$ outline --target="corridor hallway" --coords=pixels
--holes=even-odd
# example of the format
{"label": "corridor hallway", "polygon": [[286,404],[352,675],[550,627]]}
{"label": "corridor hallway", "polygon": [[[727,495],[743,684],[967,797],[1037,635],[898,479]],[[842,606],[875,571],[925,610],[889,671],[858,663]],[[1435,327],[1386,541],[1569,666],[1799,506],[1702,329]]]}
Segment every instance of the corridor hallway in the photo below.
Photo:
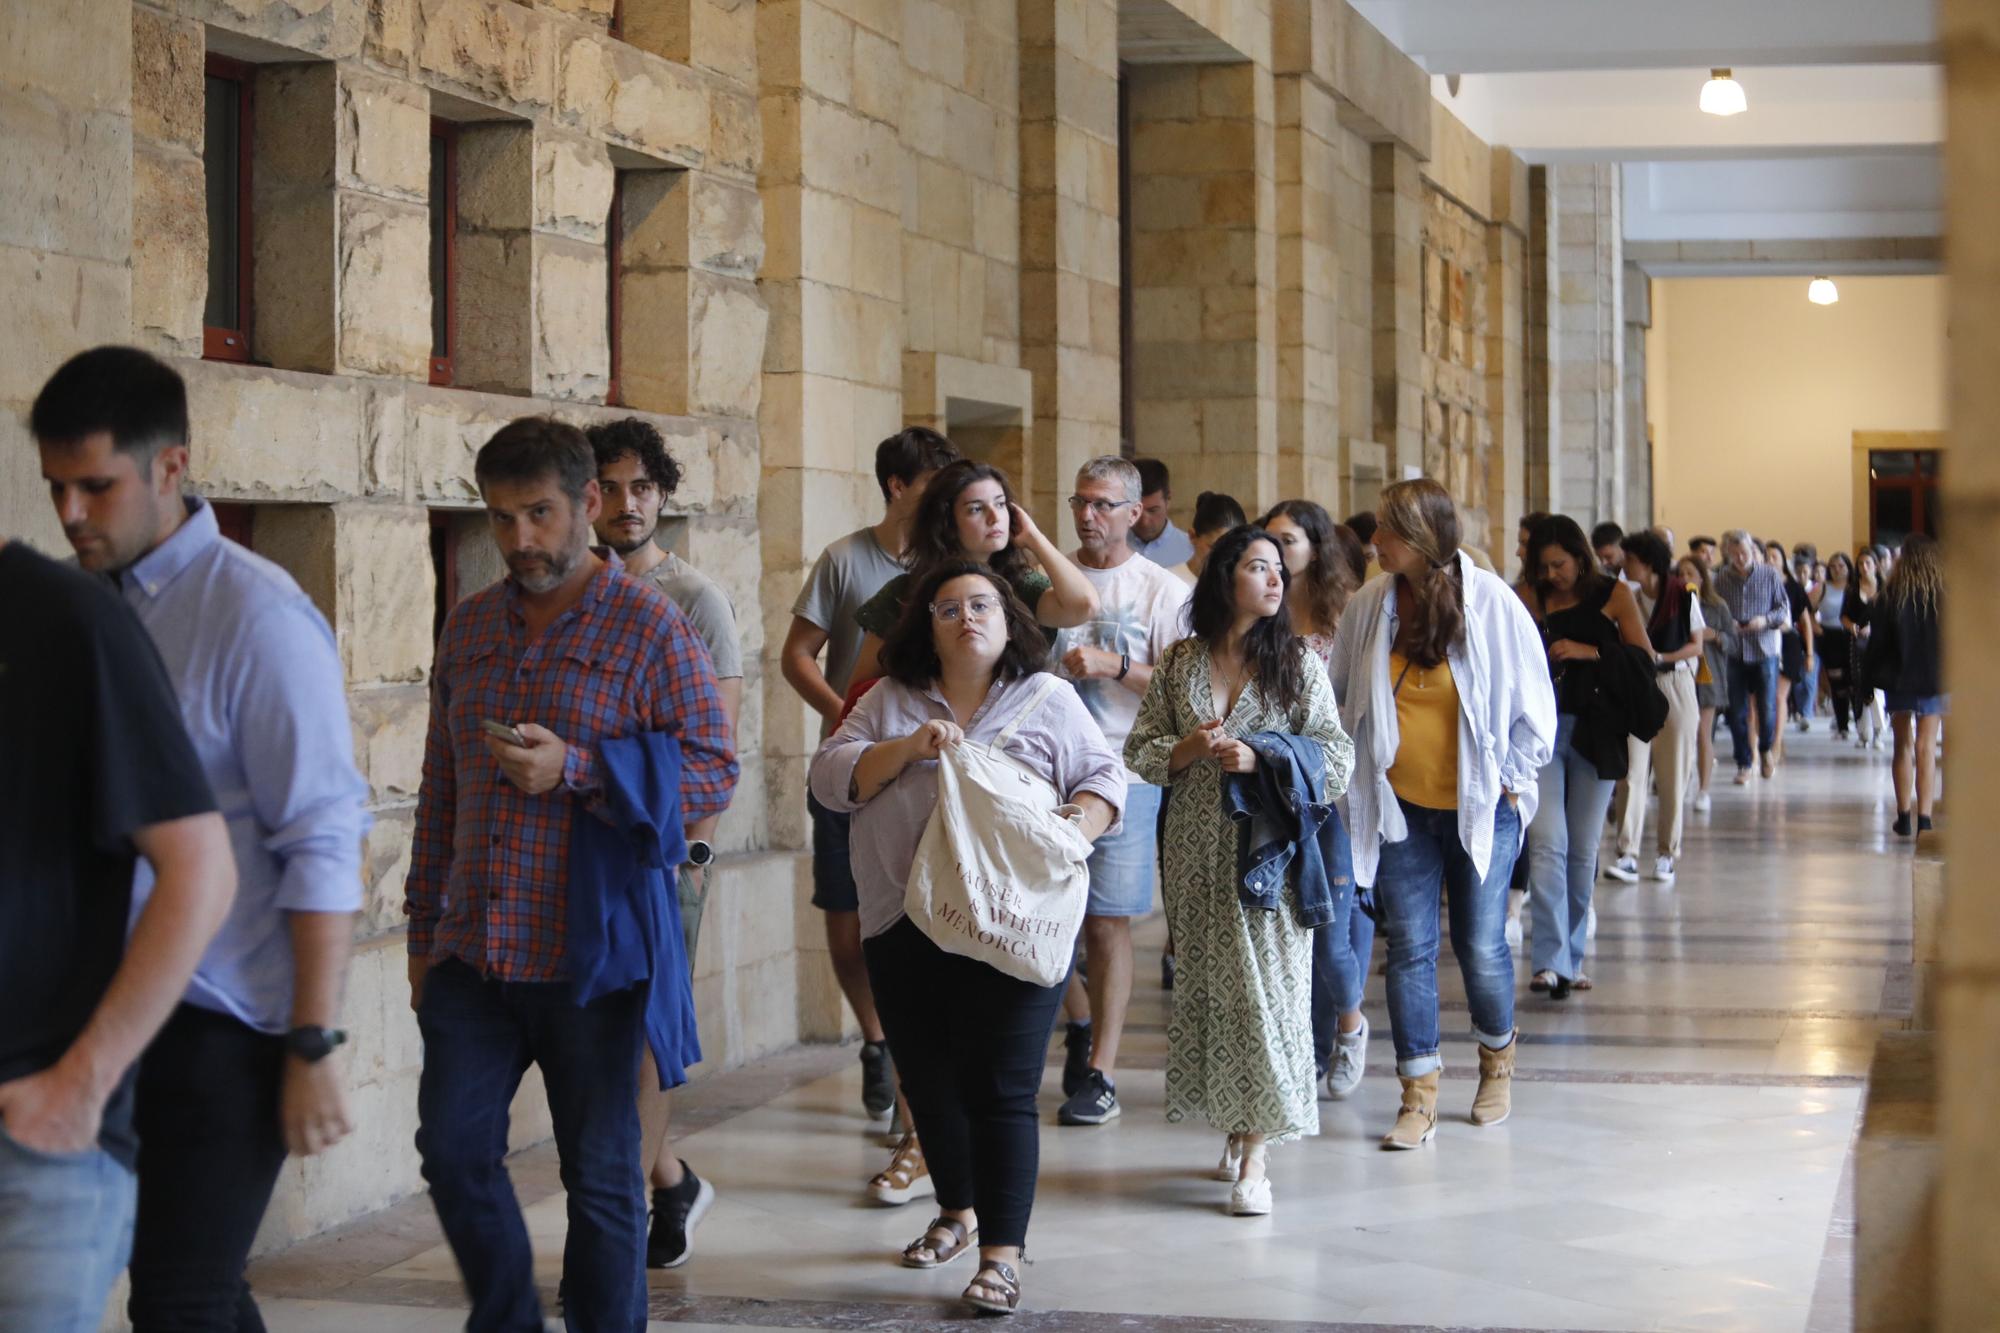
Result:
{"label": "corridor hallway", "polygon": [[[1443,964],[1447,1066],[1436,1142],[1415,1154],[1378,1151],[1398,1098],[1380,975],[1372,976],[1367,1009],[1375,1030],[1366,1082],[1350,1102],[1322,1104],[1322,1135],[1272,1152],[1276,1214],[1256,1220],[1224,1216],[1228,1187],[1208,1180],[1222,1136],[1162,1119],[1166,998],[1157,986],[1161,919],[1144,928],[1119,1119],[1097,1129],[1056,1129],[1059,1065],[1048,1067],[1040,1185],[1017,1328],[1038,1330],[1391,1328],[1843,1330],[1850,1326],[1851,1149],[1874,1037],[1908,1013],[1910,842],[1890,838],[1889,756],[1832,742],[1823,718],[1775,780],[1732,788],[1725,755],[1709,815],[1691,815],[1678,885],[1600,883],[1593,991],[1557,1005],[1526,992],[1526,960],[1518,960],[1522,1046],[1512,1120],[1484,1131],[1465,1121],[1477,1073],[1456,968]],[[686,1268],[651,1275],[653,1328],[916,1329],[967,1320],[954,1299],[972,1274],[968,1261],[929,1274],[899,1268],[895,1255],[932,1214],[928,1198],[895,1210],[868,1204],[860,1186],[889,1156],[860,1115],[854,1047],[803,1049],[707,1080],[679,1095],[680,1152],[720,1191]],[[420,1197],[258,1263],[250,1275],[274,1333],[443,1333],[463,1325],[463,1296],[427,1199]],[[535,1237],[545,1300],[554,1293],[564,1212],[551,1147],[517,1156],[513,1170]]]}

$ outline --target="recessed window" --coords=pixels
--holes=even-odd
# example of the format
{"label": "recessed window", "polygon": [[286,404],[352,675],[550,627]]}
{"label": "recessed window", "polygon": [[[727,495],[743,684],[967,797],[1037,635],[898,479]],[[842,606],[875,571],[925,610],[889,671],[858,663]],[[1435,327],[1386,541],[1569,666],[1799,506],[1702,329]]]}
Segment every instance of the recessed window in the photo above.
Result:
{"label": "recessed window", "polygon": [[210,501],[210,507],[214,512],[220,535],[246,548],[252,548],[254,532],[254,508],[248,503]]}
{"label": "recessed window", "polygon": [[431,136],[430,189],[430,282],[432,301],[432,342],[429,382],[434,385],[451,385],[454,381],[453,357],[455,333],[455,235],[457,227],[457,167],[458,127],[450,122],[433,118]]}
{"label": "recessed window", "polygon": [[209,236],[203,355],[209,359],[248,361],[251,322],[252,258],[251,235],[251,156],[253,137],[253,67],[212,53],[206,59],[204,151],[206,210]]}

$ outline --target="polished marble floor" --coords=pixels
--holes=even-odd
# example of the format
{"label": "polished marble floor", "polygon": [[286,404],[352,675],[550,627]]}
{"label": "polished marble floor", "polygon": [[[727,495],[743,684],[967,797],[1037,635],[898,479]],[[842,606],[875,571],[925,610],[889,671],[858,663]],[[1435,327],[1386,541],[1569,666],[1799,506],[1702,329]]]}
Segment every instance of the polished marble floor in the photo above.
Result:
{"label": "polished marble floor", "polygon": [[[1907,1013],[1909,844],[1889,837],[1888,757],[1836,745],[1822,732],[1791,740],[1792,758],[1776,779],[1741,789],[1719,781],[1710,814],[1690,815],[1677,885],[1600,883],[1593,991],[1557,1005],[1521,990],[1522,1049],[1513,1119],[1484,1131],[1465,1121],[1477,1072],[1455,970],[1444,968],[1447,1069],[1438,1137],[1426,1151],[1386,1155],[1375,1146],[1398,1100],[1378,975],[1367,1006],[1376,1026],[1368,1080],[1350,1102],[1324,1104],[1321,1136],[1273,1151],[1276,1213],[1260,1220],[1225,1216],[1226,1187],[1206,1179],[1221,1138],[1162,1118],[1165,1001],[1154,960],[1164,933],[1157,917],[1142,928],[1140,977],[1119,1085],[1124,1117],[1098,1129],[1056,1128],[1057,1068],[1046,1082],[1042,1169],[1020,1325],[1038,1330],[1408,1328],[1829,1331],[1849,1328],[1851,1150],[1873,1038]],[[652,1328],[915,1329],[955,1322],[968,1264],[924,1274],[899,1268],[893,1255],[926,1221],[928,1200],[891,1210],[866,1203],[858,1187],[888,1156],[860,1114],[854,1049],[807,1048],[701,1083],[682,1094],[680,1152],[721,1191],[686,1268],[652,1275]],[[251,1274],[272,1329],[284,1333],[433,1333],[462,1326],[464,1297],[426,1201],[420,1198],[259,1263]],[[546,1291],[555,1286],[564,1213],[551,1150],[541,1148],[514,1160]]]}

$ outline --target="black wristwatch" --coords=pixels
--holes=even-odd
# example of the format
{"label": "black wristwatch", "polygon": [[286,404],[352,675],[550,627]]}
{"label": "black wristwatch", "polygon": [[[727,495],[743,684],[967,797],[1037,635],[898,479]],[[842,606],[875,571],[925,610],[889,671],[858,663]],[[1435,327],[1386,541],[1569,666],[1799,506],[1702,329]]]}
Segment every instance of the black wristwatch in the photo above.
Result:
{"label": "black wristwatch", "polygon": [[1121,655],[1121,661],[1119,673],[1115,679],[1122,682],[1129,673],[1131,659],[1129,650],[1122,650]]}
{"label": "black wristwatch", "polygon": [[708,866],[714,860],[715,854],[711,844],[705,840],[697,839],[687,843],[687,864],[698,867]]}
{"label": "black wristwatch", "polygon": [[284,1041],[287,1052],[310,1064],[319,1062],[331,1054],[333,1050],[347,1041],[346,1031],[316,1026],[299,1026],[285,1033]]}

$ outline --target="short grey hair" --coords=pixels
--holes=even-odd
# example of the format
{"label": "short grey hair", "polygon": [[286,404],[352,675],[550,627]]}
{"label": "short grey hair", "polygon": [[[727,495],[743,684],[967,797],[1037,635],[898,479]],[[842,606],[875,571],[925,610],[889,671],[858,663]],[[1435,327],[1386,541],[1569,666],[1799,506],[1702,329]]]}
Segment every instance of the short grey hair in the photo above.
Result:
{"label": "short grey hair", "polygon": [[1722,534],[1722,545],[1724,550],[1732,550],[1740,545],[1747,544],[1756,546],[1756,539],[1748,531],[1740,529],[1729,529]]}
{"label": "short grey hair", "polygon": [[1120,457],[1107,455],[1092,458],[1080,467],[1076,477],[1079,484],[1085,480],[1114,483],[1119,487],[1129,502],[1138,503],[1142,498],[1142,485],[1139,470],[1130,462]]}

